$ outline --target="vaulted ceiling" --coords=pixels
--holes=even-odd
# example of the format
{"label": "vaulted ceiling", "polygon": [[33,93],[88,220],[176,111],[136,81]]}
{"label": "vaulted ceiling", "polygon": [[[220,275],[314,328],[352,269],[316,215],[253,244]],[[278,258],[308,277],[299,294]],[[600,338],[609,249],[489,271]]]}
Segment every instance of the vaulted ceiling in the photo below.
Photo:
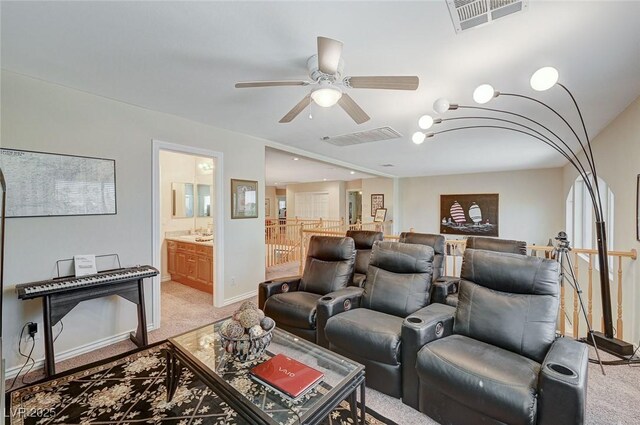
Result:
{"label": "vaulted ceiling", "polygon": [[[440,135],[416,147],[410,137],[417,128],[417,117],[429,111],[434,100],[442,96],[469,105],[474,87],[488,82],[501,91],[537,95],[574,119],[568,97],[558,88],[539,94],[528,88],[530,73],[547,64],[559,69],[561,81],[571,89],[582,107],[590,134],[596,134],[640,94],[640,33],[637,29],[640,2],[552,1],[530,1],[527,11],[456,35],[444,0],[423,2],[2,2],[2,68],[12,71],[159,111],[246,133],[373,170],[401,176],[442,174],[562,166],[566,161],[546,146],[519,135],[484,129]],[[357,126],[341,109],[312,106],[313,120],[304,113],[287,125],[277,121],[310,91],[307,86],[235,90],[234,83],[241,80],[306,79],[306,61],[315,51],[319,34],[344,41],[343,56],[347,75],[417,75],[421,79],[418,91],[349,90],[350,94],[372,118],[369,122]],[[371,129],[389,125],[402,134],[402,138],[339,148],[320,140],[324,137]],[[562,129],[547,110],[521,99],[497,98],[491,106],[517,110]]]}

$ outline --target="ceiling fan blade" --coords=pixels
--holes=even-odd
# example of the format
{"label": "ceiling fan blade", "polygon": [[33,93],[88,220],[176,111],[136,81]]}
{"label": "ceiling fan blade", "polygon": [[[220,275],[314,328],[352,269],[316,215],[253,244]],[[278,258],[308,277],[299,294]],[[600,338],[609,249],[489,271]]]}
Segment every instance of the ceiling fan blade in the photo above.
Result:
{"label": "ceiling fan blade", "polygon": [[333,75],[337,73],[340,59],[342,53],[343,43],[336,40],[324,37],[317,37],[318,62],[319,70],[323,73],[330,75]]}
{"label": "ceiling fan blade", "polygon": [[360,76],[358,77],[349,77],[345,78],[345,84],[353,88],[383,89],[400,90],[417,90],[419,83],[419,78],[416,76]]}
{"label": "ceiling fan blade", "polygon": [[235,88],[244,88],[263,87],[286,86],[305,86],[310,83],[306,81],[291,81],[283,80],[281,81],[257,81],[243,82],[239,82],[235,84]]}
{"label": "ceiling fan blade", "polygon": [[344,93],[338,102],[338,104],[357,124],[361,124],[371,119],[348,94]]}
{"label": "ceiling fan blade", "polygon": [[307,94],[304,98],[287,113],[279,122],[282,123],[288,123],[290,122],[303,111],[306,107],[310,105],[311,101],[310,94]]}

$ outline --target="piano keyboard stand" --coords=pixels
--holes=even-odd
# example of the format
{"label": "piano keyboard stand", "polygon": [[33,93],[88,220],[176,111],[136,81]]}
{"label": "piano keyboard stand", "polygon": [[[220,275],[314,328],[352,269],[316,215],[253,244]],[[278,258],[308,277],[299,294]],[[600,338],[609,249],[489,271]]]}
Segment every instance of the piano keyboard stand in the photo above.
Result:
{"label": "piano keyboard stand", "polygon": [[[19,298],[24,299],[42,297],[43,307],[45,362],[45,374],[49,377],[55,375],[55,357],[52,328],[61,320],[77,305],[82,301],[114,295],[117,295],[137,305],[138,326],[135,333],[131,332],[129,336],[131,341],[139,347],[148,346],[148,341],[143,280],[147,277],[151,277],[158,274],[157,270],[150,268],[154,271],[144,273],[137,277],[134,272],[130,278],[122,277],[115,281],[108,281],[106,272],[100,283],[83,286],[75,286],[44,291],[33,292],[34,285],[28,284],[23,284],[16,287],[19,291]],[[30,288],[31,292],[25,295],[24,288]],[[75,279],[65,279],[73,284]],[[45,286],[42,282],[38,282],[41,288]],[[55,285],[59,286],[61,281],[57,281]]]}

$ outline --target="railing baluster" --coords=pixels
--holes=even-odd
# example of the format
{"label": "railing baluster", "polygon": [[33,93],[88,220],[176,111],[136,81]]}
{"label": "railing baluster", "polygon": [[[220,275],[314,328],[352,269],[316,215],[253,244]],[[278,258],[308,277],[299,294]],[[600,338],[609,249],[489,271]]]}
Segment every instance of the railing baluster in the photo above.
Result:
{"label": "railing baluster", "polygon": [[563,281],[560,288],[560,320],[559,324],[560,328],[560,332],[561,336],[566,334],[566,319],[565,296],[565,285]]}
{"label": "railing baluster", "polygon": [[[579,309],[578,298],[577,285],[573,292],[573,337],[578,339],[579,333]],[[579,261],[580,259],[578,253],[574,252],[574,265],[573,263],[574,270],[574,274],[576,282],[579,282]]]}
{"label": "railing baluster", "polygon": [[622,275],[622,257],[618,257],[618,290],[617,299],[618,303],[617,320],[617,326],[616,335],[619,339],[623,339],[623,319],[622,317],[623,313],[622,296],[623,298]]}
{"label": "railing baluster", "polygon": [[589,323],[593,325],[593,319],[592,321],[593,313],[593,265],[592,267],[593,259],[593,255],[589,253],[588,280],[588,302],[587,315]]}

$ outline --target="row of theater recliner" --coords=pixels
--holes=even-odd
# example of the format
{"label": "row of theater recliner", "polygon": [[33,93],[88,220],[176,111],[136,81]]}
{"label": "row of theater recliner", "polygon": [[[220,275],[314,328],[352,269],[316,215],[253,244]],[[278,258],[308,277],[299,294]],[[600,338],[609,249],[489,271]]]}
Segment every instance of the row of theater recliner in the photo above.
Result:
{"label": "row of theater recliner", "polygon": [[585,415],[588,352],[584,344],[556,335],[559,300],[559,264],[555,261],[526,255],[526,243],[489,238],[468,238],[459,278],[443,276],[445,256],[444,236],[418,233],[402,233],[398,242],[383,241],[381,232],[351,231],[344,237],[313,236],[310,241],[303,276],[263,282],[259,286],[259,305],[281,328],[365,365],[367,386],[397,398],[441,423],[452,424],[583,424]]}

